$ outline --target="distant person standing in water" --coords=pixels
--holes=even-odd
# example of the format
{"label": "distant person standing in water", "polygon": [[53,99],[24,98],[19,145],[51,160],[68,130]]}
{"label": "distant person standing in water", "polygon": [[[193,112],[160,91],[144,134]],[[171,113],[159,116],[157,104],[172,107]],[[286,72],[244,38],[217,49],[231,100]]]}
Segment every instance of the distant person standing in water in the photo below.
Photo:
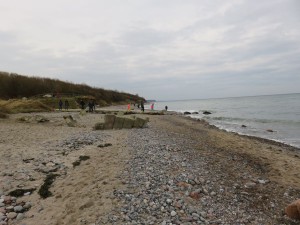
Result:
{"label": "distant person standing in water", "polygon": [[165,110],[167,111],[168,110],[168,106],[165,106]]}

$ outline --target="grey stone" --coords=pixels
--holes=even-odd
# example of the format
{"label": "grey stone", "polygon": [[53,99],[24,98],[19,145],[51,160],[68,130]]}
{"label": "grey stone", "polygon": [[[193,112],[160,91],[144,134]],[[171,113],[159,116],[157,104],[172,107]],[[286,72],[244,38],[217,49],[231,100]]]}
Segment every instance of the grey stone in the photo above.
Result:
{"label": "grey stone", "polygon": [[22,206],[18,205],[20,206],[15,206],[14,209],[15,212],[22,212],[24,210]]}
{"label": "grey stone", "polygon": [[25,218],[25,215],[22,213],[18,213],[16,220],[21,220]]}
{"label": "grey stone", "polygon": [[24,209],[28,209],[32,207],[32,206],[31,202],[26,202],[24,206],[23,207]]}
{"label": "grey stone", "polygon": [[177,215],[177,214],[174,210],[172,211],[171,212],[171,216],[173,217]]}

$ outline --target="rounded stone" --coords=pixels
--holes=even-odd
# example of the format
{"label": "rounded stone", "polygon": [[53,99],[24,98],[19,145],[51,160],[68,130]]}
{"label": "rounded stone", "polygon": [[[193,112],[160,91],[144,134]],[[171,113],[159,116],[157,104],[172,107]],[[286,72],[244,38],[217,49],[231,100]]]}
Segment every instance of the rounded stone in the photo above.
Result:
{"label": "rounded stone", "polygon": [[26,202],[24,206],[23,207],[24,209],[28,209],[32,207],[32,206],[31,202]]}
{"label": "rounded stone", "polygon": [[171,211],[171,216],[173,217],[177,215],[177,213],[175,211]]}
{"label": "rounded stone", "polygon": [[17,213],[13,212],[11,212],[7,214],[7,218],[9,219],[13,219],[17,217]]}
{"label": "rounded stone", "polygon": [[24,214],[22,213],[18,213],[16,220],[21,220],[25,218]]}
{"label": "rounded stone", "polygon": [[18,205],[19,206],[15,206],[14,209],[15,212],[22,212],[24,210],[22,206]]}

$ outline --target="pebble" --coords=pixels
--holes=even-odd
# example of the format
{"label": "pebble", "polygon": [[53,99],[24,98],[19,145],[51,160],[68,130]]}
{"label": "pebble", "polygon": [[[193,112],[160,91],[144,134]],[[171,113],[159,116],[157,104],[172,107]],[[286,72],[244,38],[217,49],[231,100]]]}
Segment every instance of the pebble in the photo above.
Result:
{"label": "pebble", "polygon": [[175,211],[171,211],[171,216],[173,217],[177,215],[177,213]]}
{"label": "pebble", "polygon": [[25,215],[22,213],[18,213],[16,220],[21,220],[25,218]]}
{"label": "pebble", "polygon": [[25,209],[30,209],[32,206],[31,202],[26,202],[24,206],[22,207]]}
{"label": "pebble", "polygon": [[22,206],[18,205],[20,206],[15,206],[14,209],[15,212],[22,212],[24,210]]}
{"label": "pebble", "polygon": [[9,219],[13,219],[17,217],[17,213],[13,212],[11,212],[7,214],[7,218]]}

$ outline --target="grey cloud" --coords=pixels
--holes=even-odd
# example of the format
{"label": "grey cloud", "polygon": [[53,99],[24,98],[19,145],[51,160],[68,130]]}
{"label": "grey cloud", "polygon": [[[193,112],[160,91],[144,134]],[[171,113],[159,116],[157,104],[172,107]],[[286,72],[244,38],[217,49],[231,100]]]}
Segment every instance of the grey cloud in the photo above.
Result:
{"label": "grey cloud", "polygon": [[155,46],[157,46],[168,43],[173,39],[173,37],[172,33],[157,30],[153,29],[140,27],[135,27],[137,28],[132,28],[128,31],[126,32],[120,37],[119,42],[124,45],[130,47],[140,47],[145,48]]}

